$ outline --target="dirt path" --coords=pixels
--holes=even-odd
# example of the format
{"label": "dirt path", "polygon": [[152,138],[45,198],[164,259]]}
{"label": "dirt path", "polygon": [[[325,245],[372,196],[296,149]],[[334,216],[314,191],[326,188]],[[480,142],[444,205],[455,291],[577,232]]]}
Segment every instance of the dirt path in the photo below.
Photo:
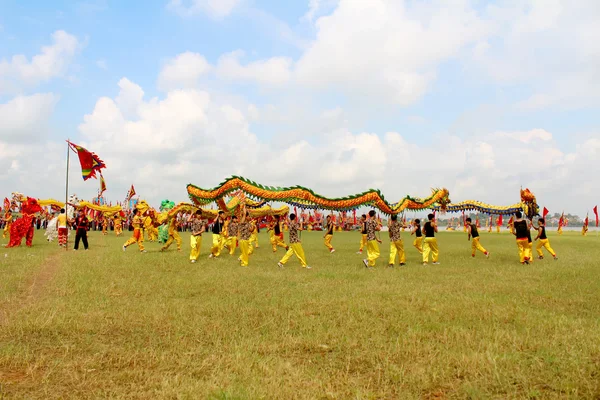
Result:
{"label": "dirt path", "polygon": [[15,296],[9,300],[0,304],[0,326],[7,325],[11,317],[16,314],[21,310],[36,302],[40,298],[42,297],[58,272],[61,262],[62,254],[57,252],[51,255],[45,259],[37,272],[29,277],[22,290]]}

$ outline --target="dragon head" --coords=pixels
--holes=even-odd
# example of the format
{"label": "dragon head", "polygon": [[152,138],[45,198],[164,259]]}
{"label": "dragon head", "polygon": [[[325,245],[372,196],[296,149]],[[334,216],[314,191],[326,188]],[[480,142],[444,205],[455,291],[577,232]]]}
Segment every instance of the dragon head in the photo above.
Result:
{"label": "dragon head", "polygon": [[168,199],[162,201],[159,209],[161,212],[170,210],[175,207],[175,203],[173,201],[169,201]]}
{"label": "dragon head", "polygon": [[527,188],[525,190],[521,189],[520,192],[521,201],[524,205],[523,209],[525,214],[529,219],[533,219],[534,216],[539,215],[539,207],[537,203],[535,195]]}

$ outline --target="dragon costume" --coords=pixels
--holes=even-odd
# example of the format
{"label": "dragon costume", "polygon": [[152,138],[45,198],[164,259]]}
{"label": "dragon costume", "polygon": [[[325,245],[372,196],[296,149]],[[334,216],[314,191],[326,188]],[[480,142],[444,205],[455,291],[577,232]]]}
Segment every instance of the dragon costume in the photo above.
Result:
{"label": "dragon costume", "polygon": [[13,222],[10,228],[10,238],[9,243],[5,246],[9,248],[20,246],[24,237],[26,240],[26,245],[31,248],[35,229],[34,222],[35,214],[43,211],[37,200],[17,193],[13,193],[13,197],[16,202],[20,203],[20,209],[22,216]]}

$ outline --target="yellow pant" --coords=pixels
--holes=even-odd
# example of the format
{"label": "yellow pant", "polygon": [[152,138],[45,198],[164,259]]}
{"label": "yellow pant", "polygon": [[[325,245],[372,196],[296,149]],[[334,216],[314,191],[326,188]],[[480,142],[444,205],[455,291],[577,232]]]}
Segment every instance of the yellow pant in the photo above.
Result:
{"label": "yellow pant", "polygon": [[523,263],[530,260],[531,256],[530,251],[530,245],[527,238],[524,239],[517,239],[517,241],[516,241],[519,253],[520,262]]}
{"label": "yellow pant", "polygon": [[249,238],[250,245],[253,245],[258,248],[259,247],[258,236],[258,232],[255,232],[251,234],[250,239]]}
{"label": "yellow pant", "polygon": [[190,260],[196,260],[199,258],[200,254],[202,240],[202,236],[200,235],[197,236],[191,235],[190,240],[191,249],[190,256]]}
{"label": "yellow pant", "polygon": [[371,240],[367,241],[367,254],[368,264],[370,267],[374,267],[376,263],[376,260],[380,257],[380,253],[379,244],[376,240]]}
{"label": "yellow pant", "polygon": [[327,234],[324,239],[324,243],[327,248],[331,251],[333,248],[333,246],[331,244],[331,243],[333,236],[332,234]]}
{"label": "yellow pant", "polygon": [[302,266],[306,268],[307,264],[303,248],[301,243],[291,243],[286,253],[280,261],[284,266],[291,257],[291,256],[295,254]]}
{"label": "yellow pant", "polygon": [[224,238],[222,235],[218,234],[213,234],[212,237],[212,244],[211,253],[214,257],[218,257],[220,254],[223,248],[224,244]]}
{"label": "yellow pant", "polygon": [[361,238],[360,247],[359,251],[362,252],[364,247],[367,245],[367,235],[365,234],[361,234]]}
{"label": "yellow pant", "polygon": [[422,255],[423,251],[423,237],[416,237],[414,241],[413,240],[413,245]]}
{"label": "yellow pant", "polygon": [[114,231],[116,236],[120,236],[122,233],[122,226],[120,225],[115,225]]}
{"label": "yellow pant", "polygon": [[163,247],[162,246],[162,250],[165,250],[169,248],[171,244],[175,241],[177,245],[177,249],[181,251],[181,247],[182,241],[180,236],[176,230],[169,230],[169,236],[167,241]]}
{"label": "yellow pant", "polygon": [[497,226],[497,233],[500,233],[500,228],[501,230],[500,226]]}
{"label": "yellow pant", "polygon": [[277,246],[285,248],[287,247],[284,241],[279,236],[275,235],[272,243],[273,252],[276,252],[277,250]]}
{"label": "yellow pant", "polygon": [[225,243],[225,247],[226,245],[229,249],[229,253],[230,255],[234,255],[235,253],[236,247],[238,243],[237,236],[231,236],[233,237],[229,237]]}
{"label": "yellow pant", "polygon": [[153,226],[152,226],[145,229],[149,241],[152,242],[156,241],[158,238],[158,229]]}
{"label": "yellow pant", "polygon": [[127,247],[135,243],[137,243],[140,251],[144,251],[143,239],[143,235],[140,229],[134,229],[133,235],[124,245],[124,247]]}
{"label": "yellow pant", "polygon": [[542,248],[546,248],[546,249],[553,257],[557,257],[555,252],[552,248],[550,244],[548,239],[540,239],[536,247],[536,250],[538,254],[538,256],[543,257],[543,255]]}
{"label": "yellow pant", "polygon": [[438,262],[439,252],[437,241],[436,237],[425,237],[423,244],[423,262],[428,264],[430,253],[432,257],[432,262]]}
{"label": "yellow pant", "polygon": [[239,243],[241,254],[240,258],[242,267],[247,267],[249,263],[249,257],[251,253],[250,251],[252,246],[250,242],[250,240],[240,240]]}
{"label": "yellow pant", "polygon": [[563,234],[563,230],[561,225],[558,229],[558,234],[561,235]]}
{"label": "yellow pant", "polygon": [[398,254],[400,264],[405,264],[406,260],[405,256],[405,252],[403,242],[402,240],[400,240],[396,241],[390,242],[390,253],[389,264],[394,266],[396,257]]}
{"label": "yellow pant", "polygon": [[11,224],[6,224],[3,231],[3,239],[6,239],[7,235],[11,234],[10,233]]}
{"label": "yellow pant", "polygon": [[480,243],[480,238],[478,237],[474,238],[472,238],[472,246],[471,244],[472,252],[472,256],[475,256],[477,250],[487,255],[487,251],[486,250]]}

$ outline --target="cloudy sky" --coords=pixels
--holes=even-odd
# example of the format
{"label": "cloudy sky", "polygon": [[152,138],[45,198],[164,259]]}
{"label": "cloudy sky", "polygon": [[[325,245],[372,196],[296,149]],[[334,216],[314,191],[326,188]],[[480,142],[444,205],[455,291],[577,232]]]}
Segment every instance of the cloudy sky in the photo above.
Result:
{"label": "cloudy sky", "polygon": [[[379,187],[390,202],[409,195],[426,196],[432,187],[448,187],[453,201],[475,199],[499,205],[517,203],[520,186],[529,187],[553,213],[564,210],[583,215],[600,201],[597,173],[600,149],[600,4],[598,0],[428,0],[258,0],[36,1],[0,0],[0,196],[19,191],[35,197],[64,197],[66,138],[97,152],[106,163],[107,199],[122,200],[132,182],[140,195],[156,205],[162,199],[187,200],[186,183],[213,187],[230,175],[241,175],[268,185],[305,185],[327,196],[336,197]],[[86,199],[95,196],[99,182],[81,180],[76,160],[72,159],[71,191]]]}

